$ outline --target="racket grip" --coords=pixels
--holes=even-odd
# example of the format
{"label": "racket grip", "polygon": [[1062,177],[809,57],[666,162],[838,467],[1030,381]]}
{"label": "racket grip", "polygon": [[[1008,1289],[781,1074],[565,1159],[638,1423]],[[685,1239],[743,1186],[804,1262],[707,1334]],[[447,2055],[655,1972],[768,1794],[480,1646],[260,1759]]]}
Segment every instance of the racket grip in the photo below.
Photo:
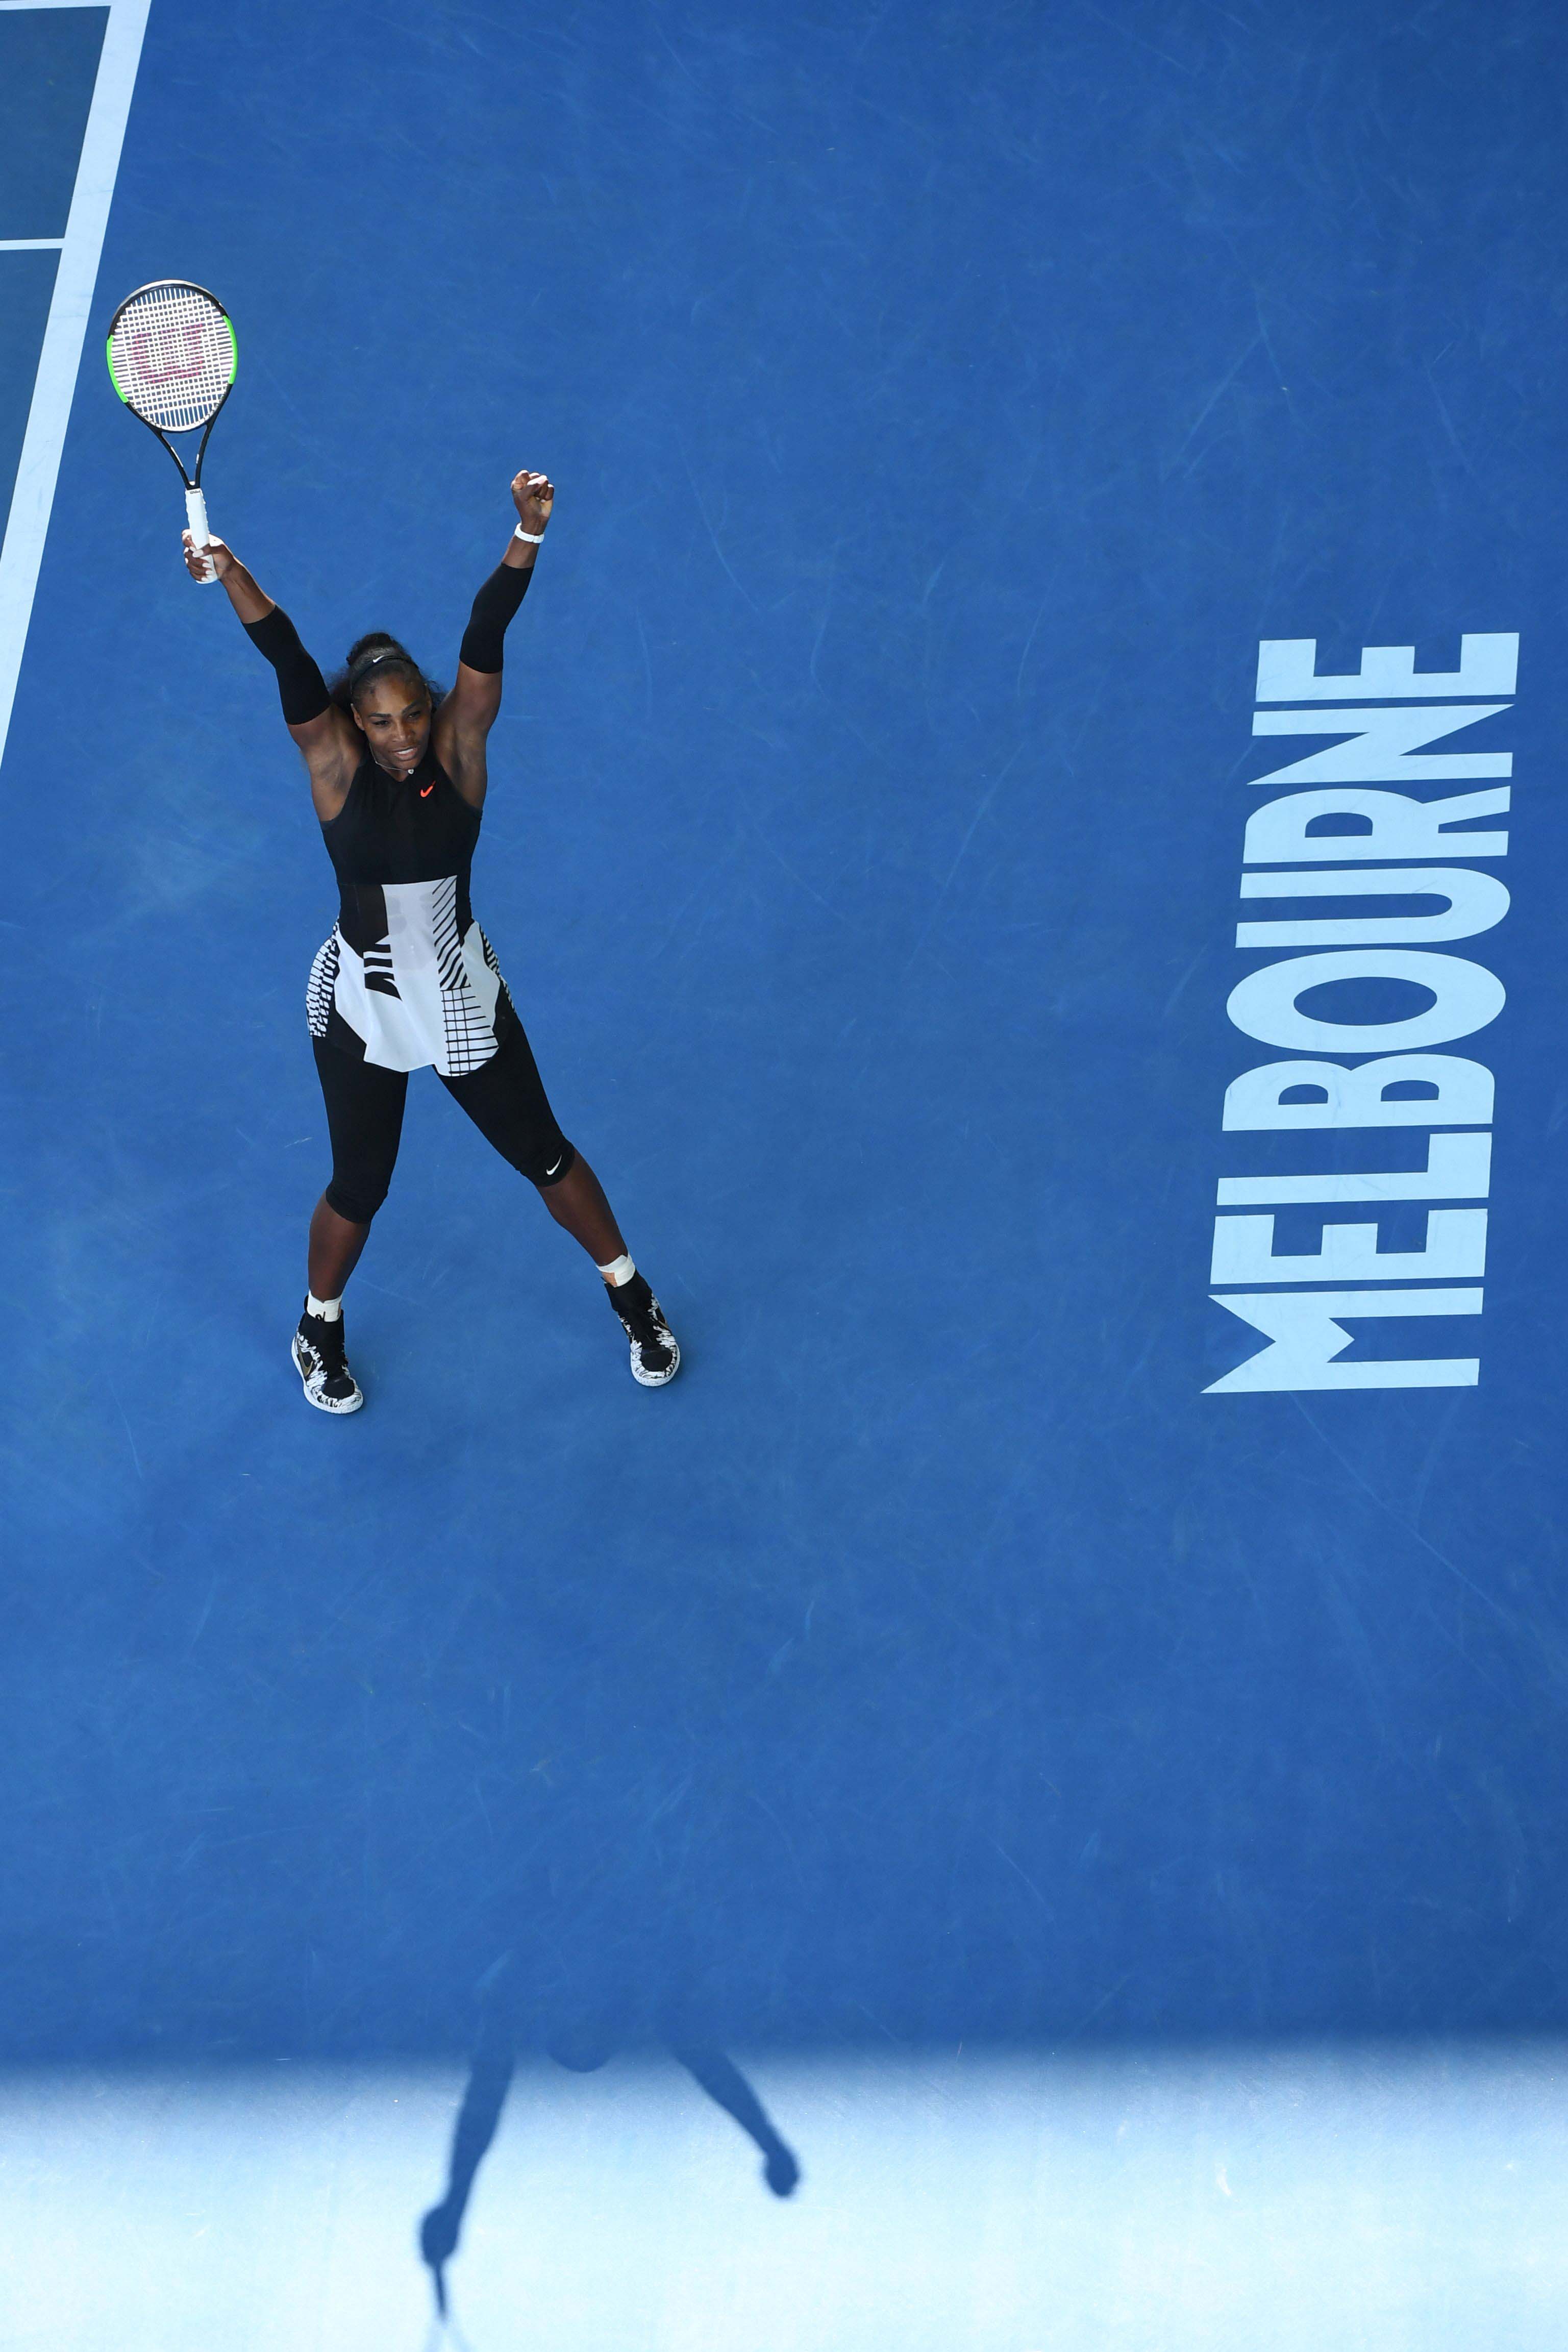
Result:
{"label": "racket grip", "polygon": [[[209,544],[211,536],[204,492],[198,488],[186,489],[187,525],[194,549],[201,551]],[[209,562],[204,569],[201,584],[215,584],[218,576],[214,565]]]}

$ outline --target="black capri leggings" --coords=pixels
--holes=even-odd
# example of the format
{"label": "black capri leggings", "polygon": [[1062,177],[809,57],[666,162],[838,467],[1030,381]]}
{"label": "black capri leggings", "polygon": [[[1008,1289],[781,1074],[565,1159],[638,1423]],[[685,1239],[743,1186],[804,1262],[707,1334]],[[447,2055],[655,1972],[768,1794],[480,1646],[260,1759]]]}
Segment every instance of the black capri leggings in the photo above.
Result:
{"label": "black capri leggings", "polygon": [[[313,1048],[327,1113],[334,1164],[325,1200],[339,1215],[354,1223],[370,1223],[387,1195],[399,1149],[409,1075],[355,1058],[333,1045],[316,1039]],[[471,1073],[441,1081],[494,1148],[521,1174],[544,1190],[568,1174],[577,1156],[555,1120],[522,1025],[514,1019],[507,1024],[493,1058]]]}

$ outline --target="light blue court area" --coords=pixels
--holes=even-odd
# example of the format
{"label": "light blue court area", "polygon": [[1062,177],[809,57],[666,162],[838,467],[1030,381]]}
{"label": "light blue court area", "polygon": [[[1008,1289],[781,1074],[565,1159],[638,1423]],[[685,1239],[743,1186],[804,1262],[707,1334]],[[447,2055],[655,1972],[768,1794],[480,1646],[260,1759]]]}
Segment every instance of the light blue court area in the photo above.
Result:
{"label": "light blue court area", "polygon": [[0,362],[0,462],[4,463],[7,486],[15,480],[30,410],[37,362],[42,348],[58,262],[57,254],[50,246],[0,251],[0,285],[5,290],[8,324],[5,352]]}
{"label": "light blue court area", "polygon": [[[1489,2109],[1500,2167],[1554,2114],[1567,1993],[1563,953],[1563,26],[1544,0],[1063,0],[1050,8],[593,0],[552,9],[154,3],[138,61],[116,9],[0,11],[0,242],[75,236],[111,41],[129,114],[92,165],[108,226],[77,330],[83,352],[51,504],[17,454],[67,331],[52,247],[1,251],[0,457],[17,477],[0,606],[19,682],[4,761],[5,1765],[0,2062],[180,2084],[219,2069],[381,2068],[438,2083],[408,2175],[439,2189],[455,2096],[476,2037],[674,2069],[673,2048],[745,2053],[764,2093],[779,2073],[1018,2053],[1032,2132],[1063,2131],[1053,2064],[1247,2067],[1375,2042],[1392,2064],[1503,2039],[1534,2107]],[[174,468],[111,394],[100,343],[117,300],[165,272],[211,286],[235,314],[240,372],[205,467],[211,517],[330,668],[362,631],[391,628],[445,677],[525,464],[559,486],[534,587],[513,628],[474,893],[565,1129],[598,1168],[686,1357],[667,1391],[639,1392],[591,1267],[425,1074],[347,1317],[367,1410],[340,1423],[308,1411],[288,1361],[308,1214],[329,1169],[303,993],[336,894],[272,681],[218,592],[185,579]],[[1100,2270],[1040,2346],[959,2299],[946,2347],[1186,2344]],[[771,2200],[737,2141],[762,2268],[693,2344],[766,2342],[753,2290],[794,2227],[832,2233],[827,2163]],[[1285,2098],[1260,2126],[1280,2179],[1346,2179]],[[1144,2208],[1090,2167],[1084,2242],[1148,2249]],[[1400,2268],[1379,2346],[1465,2344]],[[1200,2124],[1176,2103],[1158,2226],[1179,2246],[1181,2159],[1215,2193]],[[195,2126],[173,2095],[137,2123],[176,2202]],[[390,2199],[409,2343],[425,2318],[402,2187]],[[1494,2222],[1508,2263],[1554,2261],[1536,2204]],[[501,2226],[517,2094],[472,2209]],[[1233,2257],[1245,2300],[1288,2239],[1282,2220]],[[894,2215],[893,2139],[864,2161]],[[24,491],[42,557],[21,596]]]}
{"label": "light blue court area", "polygon": [[105,7],[0,8],[0,299],[5,303],[5,332],[0,339],[0,495],[10,509],[32,400],[109,14]]}
{"label": "light blue court area", "polygon": [[35,5],[0,11],[0,240],[62,238],[67,226],[109,14],[109,7]]}
{"label": "light blue court area", "polygon": [[[767,2352],[878,2352],[892,2340],[919,2352],[1109,2347],[1111,2352],[1466,2352],[1480,2342],[1555,2352],[1568,2282],[1558,2225],[1565,2179],[1561,2048],[1220,2053],[777,2055],[756,2071],[810,2155],[804,2185],[787,2205],[769,2200],[733,2135],[653,2061],[584,2081],[527,2072],[474,2202],[464,2255],[450,2282],[448,2345],[477,2352],[523,2340],[541,2352],[718,2352],[739,2337]],[[434,2192],[429,2158],[448,2123],[455,2081],[437,2066],[36,2075],[6,2087],[7,2150],[0,2169],[18,2256],[9,2264],[26,2352],[66,2352],[101,2340],[177,2352],[323,2343],[353,2352],[443,2342],[416,2307],[413,2223]]]}

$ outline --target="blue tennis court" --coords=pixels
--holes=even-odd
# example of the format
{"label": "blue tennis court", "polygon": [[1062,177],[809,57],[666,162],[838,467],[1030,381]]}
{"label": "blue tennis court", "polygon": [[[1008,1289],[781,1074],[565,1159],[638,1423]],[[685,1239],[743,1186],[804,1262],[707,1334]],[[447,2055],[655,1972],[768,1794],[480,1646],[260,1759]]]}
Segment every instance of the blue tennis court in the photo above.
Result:
{"label": "blue tennis court", "polygon": [[[0,2167],[22,2228],[18,2348],[497,2345],[672,2352],[1164,2352],[1562,2344],[1568,1912],[1564,1382],[1560,757],[1564,27],[1543,0],[1059,0],[1052,6],[575,0],[558,8],[0,4],[0,454],[4,901],[6,1613]],[[685,1352],[667,1391],[637,1390],[591,1266],[423,1070],[348,1310],[362,1413],[311,1413],[287,1360],[329,1150],[304,992],[337,893],[273,681],[219,593],[185,577],[174,470],[115,398],[99,354],[120,298],[167,274],[214,289],[236,321],[239,373],[205,462],[211,518],[327,669],[382,628],[450,681],[472,596],[506,546],[517,467],[549,468],[557,505],[507,658],[473,889],[565,1130],[598,1169]],[[462,2228],[437,2315],[415,2232],[442,2197]],[[455,2192],[464,2086],[496,2134]]]}

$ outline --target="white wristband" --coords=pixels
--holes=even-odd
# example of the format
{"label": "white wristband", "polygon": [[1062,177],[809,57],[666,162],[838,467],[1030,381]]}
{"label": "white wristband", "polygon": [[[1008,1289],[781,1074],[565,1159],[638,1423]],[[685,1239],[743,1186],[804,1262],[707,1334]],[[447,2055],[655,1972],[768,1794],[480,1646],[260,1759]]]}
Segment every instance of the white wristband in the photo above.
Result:
{"label": "white wristband", "polygon": [[514,537],[517,540],[537,546],[542,543],[543,534],[531,534],[525,530],[519,522],[515,530]]}

